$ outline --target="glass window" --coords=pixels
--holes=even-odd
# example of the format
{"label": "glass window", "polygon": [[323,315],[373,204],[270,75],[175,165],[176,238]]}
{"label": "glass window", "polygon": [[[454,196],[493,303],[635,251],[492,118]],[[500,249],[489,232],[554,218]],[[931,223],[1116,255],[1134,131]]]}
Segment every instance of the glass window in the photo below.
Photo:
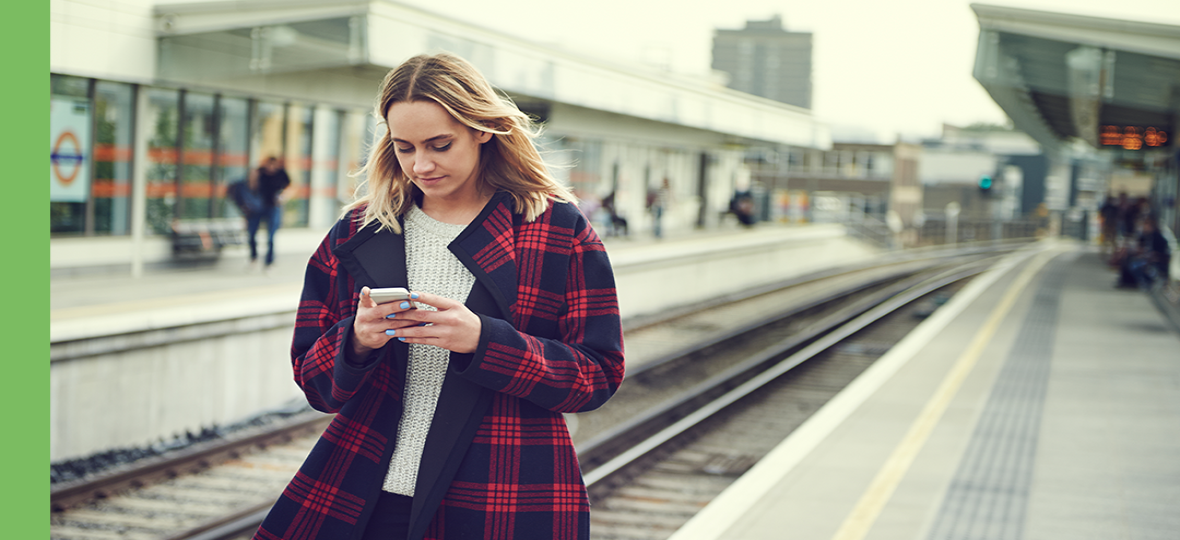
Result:
{"label": "glass window", "polygon": [[384,121],[366,112],[362,117],[362,144],[359,166],[362,167],[367,163],[373,148],[378,142],[380,138],[385,134],[386,128]]}
{"label": "glass window", "polygon": [[91,155],[91,121],[89,91],[90,80],[84,78],[55,75],[51,74],[50,137],[51,154],[50,189],[51,234],[83,234],[86,230],[86,212],[89,195]]}
{"label": "glass window", "polygon": [[[254,161],[247,166],[251,169],[258,169],[271,157],[279,158],[281,163],[284,156],[285,124],[285,108],[283,104],[274,102],[258,101],[255,105],[251,122],[250,160]],[[290,221],[283,224],[290,227]]]}
{"label": "glass window", "polygon": [[133,90],[132,85],[98,80],[95,92],[95,113],[94,184],[91,189],[93,212],[93,232],[100,234],[125,235],[130,233],[131,189],[133,144],[134,138],[134,109]]}
{"label": "glass window", "polygon": [[602,167],[602,142],[597,140],[571,139],[565,140],[565,148],[569,150],[569,158],[572,162],[572,167],[569,171],[569,180],[571,188],[578,193],[604,196],[609,193],[599,193],[605,189],[609,192],[611,186],[603,184]]}
{"label": "glass window", "polygon": [[287,119],[287,151],[285,155],[285,165],[291,184],[284,194],[286,199],[284,206],[283,219],[284,225],[297,226],[308,226],[311,165],[312,161],[313,108],[300,105],[291,105]]}
{"label": "glass window", "polygon": [[219,196],[215,216],[238,217],[240,213],[235,205],[225,203],[225,189],[228,184],[245,179],[248,173],[249,117],[249,105],[246,99],[221,97],[219,104],[220,134],[216,177],[219,183],[218,192]]}
{"label": "glass window", "polygon": [[320,121],[316,126],[322,149],[317,150],[317,161],[314,166],[321,171],[322,185],[313,196],[325,200],[322,207],[324,213],[321,217],[325,223],[334,223],[339,214],[341,207],[338,196],[341,142],[341,129],[344,116],[344,111],[332,110],[320,115]]}
{"label": "glass window", "polygon": [[282,158],[284,150],[284,106],[280,103],[258,101],[256,107],[252,121],[250,154],[254,162],[250,167],[255,168],[259,167],[270,157]]}
{"label": "glass window", "polygon": [[342,143],[342,156],[345,161],[343,169],[345,177],[340,179],[337,189],[338,200],[345,204],[351,203],[355,198],[356,189],[365,179],[357,175],[366,161],[376,124],[375,118],[363,111],[353,110],[345,113],[344,125],[341,131]]}
{"label": "glass window", "polygon": [[213,153],[216,130],[214,99],[213,95],[186,93],[184,97],[183,144],[181,175],[182,176],[179,218],[183,219],[206,218],[212,217],[213,181],[212,175]]}
{"label": "glass window", "polygon": [[51,96],[63,96],[84,98],[88,98],[88,92],[89,80],[85,78],[51,74]]}
{"label": "glass window", "polygon": [[152,130],[148,135],[148,151],[146,168],[146,209],[147,231],[159,234],[169,233],[177,199],[177,155],[176,148],[179,129],[179,93],[175,90],[156,88],[147,89],[147,113],[146,125],[150,125]]}

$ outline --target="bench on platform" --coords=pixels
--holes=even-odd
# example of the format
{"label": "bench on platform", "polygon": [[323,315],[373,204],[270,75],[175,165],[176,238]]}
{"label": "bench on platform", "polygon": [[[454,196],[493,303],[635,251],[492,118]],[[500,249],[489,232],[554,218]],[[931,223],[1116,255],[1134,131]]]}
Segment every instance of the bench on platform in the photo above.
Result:
{"label": "bench on platform", "polygon": [[190,219],[174,221],[172,225],[172,247],[173,255],[177,257],[218,257],[223,247],[240,245],[244,244],[246,240],[244,219],[238,218],[226,218],[224,219]]}

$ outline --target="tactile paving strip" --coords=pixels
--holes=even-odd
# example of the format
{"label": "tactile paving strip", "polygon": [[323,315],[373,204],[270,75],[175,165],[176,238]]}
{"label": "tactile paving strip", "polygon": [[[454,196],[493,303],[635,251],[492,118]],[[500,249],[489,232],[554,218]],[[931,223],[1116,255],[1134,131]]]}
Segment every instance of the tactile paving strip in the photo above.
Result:
{"label": "tactile paving strip", "polygon": [[1044,401],[1046,393],[1061,294],[1069,261],[1052,262],[1042,277],[1023,325],[999,374],[957,471],[950,485],[928,536],[928,540],[1018,540],[1022,538]]}

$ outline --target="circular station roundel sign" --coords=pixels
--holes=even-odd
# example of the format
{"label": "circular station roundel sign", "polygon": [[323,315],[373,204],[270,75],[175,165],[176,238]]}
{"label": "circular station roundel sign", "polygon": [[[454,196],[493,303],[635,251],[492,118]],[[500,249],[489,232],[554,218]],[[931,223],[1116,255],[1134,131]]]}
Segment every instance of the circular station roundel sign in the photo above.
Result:
{"label": "circular station roundel sign", "polygon": [[51,99],[50,120],[50,201],[55,202],[84,202],[89,198],[90,168],[91,129],[90,106],[88,101],[72,98],[56,96]]}
{"label": "circular station roundel sign", "polygon": [[70,130],[63,130],[58,137],[52,149],[51,156],[51,162],[52,170],[57,179],[63,186],[68,187],[77,178],[83,158],[77,136]]}

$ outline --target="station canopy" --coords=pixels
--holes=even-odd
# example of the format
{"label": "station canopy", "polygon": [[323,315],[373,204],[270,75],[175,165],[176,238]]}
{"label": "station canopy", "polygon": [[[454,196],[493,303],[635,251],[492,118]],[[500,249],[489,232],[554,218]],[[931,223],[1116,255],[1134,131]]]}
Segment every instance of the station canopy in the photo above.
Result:
{"label": "station canopy", "polygon": [[1018,128],[1030,135],[1050,151],[1079,139],[1098,149],[1149,150],[1175,147],[1180,115],[1180,26],[1119,20],[978,4],[971,4],[981,25],[974,75]]}

